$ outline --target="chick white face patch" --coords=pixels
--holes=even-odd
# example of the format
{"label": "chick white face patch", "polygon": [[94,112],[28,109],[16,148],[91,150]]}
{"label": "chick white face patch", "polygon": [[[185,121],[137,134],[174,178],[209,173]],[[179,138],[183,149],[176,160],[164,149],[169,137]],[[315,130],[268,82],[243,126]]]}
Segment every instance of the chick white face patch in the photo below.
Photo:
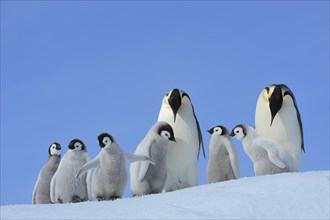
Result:
{"label": "chick white face patch", "polygon": [[104,139],[103,137],[102,143],[104,144],[104,148],[110,148],[112,144],[112,142],[110,138],[111,137],[105,137]]}

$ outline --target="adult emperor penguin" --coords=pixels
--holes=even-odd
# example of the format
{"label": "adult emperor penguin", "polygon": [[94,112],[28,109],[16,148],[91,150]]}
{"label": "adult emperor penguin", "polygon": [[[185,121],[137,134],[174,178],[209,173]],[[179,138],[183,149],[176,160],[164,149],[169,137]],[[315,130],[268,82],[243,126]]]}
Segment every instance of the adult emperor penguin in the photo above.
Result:
{"label": "adult emperor penguin", "polygon": [[175,142],[174,133],[172,127],[166,122],[159,121],[151,127],[146,136],[136,148],[135,154],[139,154],[147,156],[153,159],[155,163],[155,165],[145,162],[139,162],[131,164],[130,169],[131,191],[133,196],[137,196],[156,193],[160,193],[164,188],[165,183],[167,174],[166,165],[168,146],[171,140]]}
{"label": "adult emperor penguin", "polygon": [[256,176],[269,174],[273,174],[285,172],[289,172],[292,165],[290,155],[276,142],[271,139],[260,136],[255,130],[255,129],[247,125],[240,124],[235,127],[232,131],[230,135],[237,138],[238,140],[242,141],[243,148],[246,153],[252,161],[254,165],[254,171]]}
{"label": "adult emperor penguin", "polygon": [[50,184],[51,180],[55,173],[59,165],[61,157],[60,155],[61,153],[61,146],[59,143],[55,142],[49,146],[48,151],[48,160],[41,170],[40,170],[38,178],[33,191],[32,198],[32,204],[48,204],[52,203],[50,197]]}
{"label": "adult emperor penguin", "polygon": [[172,191],[198,185],[198,166],[197,161],[199,156],[200,146],[202,146],[204,158],[205,154],[204,147],[199,123],[189,96],[186,92],[178,89],[174,89],[164,96],[159,114],[158,121],[165,121],[171,125],[175,134],[176,142],[169,142],[167,161],[167,177],[164,189],[166,191]]}
{"label": "adult emperor penguin", "polygon": [[100,153],[92,160],[87,163],[77,172],[76,177],[78,179],[88,171],[93,170],[93,177],[91,185],[92,195],[94,199],[95,197],[98,201],[107,200],[113,200],[121,197],[125,189],[127,182],[127,171],[125,165],[125,158],[132,162],[141,161],[149,161],[145,163],[154,162],[149,159],[151,158],[141,155],[130,154],[124,152],[117,143],[113,136],[107,133],[103,133],[98,136],[99,145],[101,149]]}
{"label": "adult emperor penguin", "polygon": [[65,203],[87,201],[88,199],[87,192],[86,179],[86,175],[84,175],[80,178],[76,180],[75,175],[80,168],[87,162],[90,160],[85,144],[79,139],[75,139],[70,142],[68,146],[68,150],[62,159],[59,165],[58,169],[54,175],[51,181],[50,195],[52,203]]}
{"label": "adult emperor penguin", "polygon": [[292,171],[299,171],[302,151],[305,151],[304,147],[303,130],[301,118],[295,97],[291,90],[285,84],[272,84],[263,89],[258,99],[256,107],[255,118],[255,130],[262,136],[270,138],[279,143],[281,147],[283,147],[292,158]]}
{"label": "adult emperor penguin", "polygon": [[219,125],[212,128],[207,131],[211,134],[211,138],[209,146],[209,158],[207,166],[207,177],[208,183],[214,183],[227,180],[239,178],[239,162],[237,154],[230,137],[227,128],[221,125]]}

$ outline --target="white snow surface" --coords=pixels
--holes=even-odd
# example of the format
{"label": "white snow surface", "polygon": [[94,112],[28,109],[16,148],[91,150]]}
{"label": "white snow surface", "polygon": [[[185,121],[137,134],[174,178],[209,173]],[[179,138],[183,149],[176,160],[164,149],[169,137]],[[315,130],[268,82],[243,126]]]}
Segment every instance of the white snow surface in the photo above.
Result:
{"label": "white snow surface", "polygon": [[231,219],[235,218],[242,219],[329,219],[329,197],[330,179],[329,170],[325,171],[315,171],[299,173],[287,173],[254,177],[246,177],[219,183],[203,185],[173,192],[150,195],[139,197],[118,199],[114,201],[108,201],[98,202],[94,201],[72,204],[22,205],[15,205],[1,206],[1,219]]}

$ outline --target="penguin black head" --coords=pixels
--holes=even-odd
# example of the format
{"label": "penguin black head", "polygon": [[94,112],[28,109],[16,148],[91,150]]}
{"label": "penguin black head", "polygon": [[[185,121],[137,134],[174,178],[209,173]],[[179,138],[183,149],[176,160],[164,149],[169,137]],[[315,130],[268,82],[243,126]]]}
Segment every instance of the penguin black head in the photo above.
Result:
{"label": "penguin black head", "polygon": [[[304,146],[303,129],[300,113],[297,104],[295,97],[293,93],[287,85],[283,84],[272,84],[265,88],[267,93],[267,97],[269,101],[269,106],[271,113],[271,121],[270,126],[272,126],[273,121],[276,115],[281,108],[282,108],[283,102],[286,98],[290,98],[292,100],[294,107],[296,110],[297,118],[300,128],[301,138],[302,140],[301,149],[305,152]],[[273,86],[275,88],[272,90]]]}
{"label": "penguin black head", "polygon": [[199,158],[200,146],[202,146],[204,158],[205,158],[205,153],[202,135],[199,123],[196,116],[194,108],[191,102],[191,100],[188,94],[183,91],[176,88],[174,88],[170,93],[166,94],[167,101],[171,108],[173,113],[174,119],[174,124],[176,120],[176,117],[181,106],[184,105],[184,106],[189,105],[192,109],[193,115],[195,119],[198,132],[199,146],[199,148],[197,158]]}
{"label": "penguin black head", "polygon": [[[280,85],[277,85],[275,84],[268,87],[266,87],[268,99],[269,101],[269,106],[271,113],[271,121],[270,126],[271,126],[276,115],[281,108],[283,103],[283,98],[282,89]],[[274,87],[274,89],[272,91],[270,87]]]}
{"label": "penguin black head", "polygon": [[68,148],[69,150],[76,151],[86,151],[86,147],[84,143],[80,140],[78,139],[74,139],[69,143]]}
{"label": "penguin black head", "polygon": [[225,127],[221,125],[217,125],[219,126],[215,126],[208,130],[208,131],[212,136],[212,134],[223,135],[229,135],[229,133],[226,127]]}
{"label": "penguin black head", "polygon": [[107,133],[103,133],[99,135],[97,139],[98,139],[99,146],[102,148],[106,147],[110,147],[113,142],[114,142],[114,138],[109,134]]}
{"label": "penguin black head", "polygon": [[233,137],[235,137],[240,140],[242,140],[246,135],[246,130],[244,125],[242,124],[240,124],[236,126],[232,129],[230,136]]}
{"label": "penguin black head", "polygon": [[172,126],[167,123],[159,127],[158,132],[158,134],[164,138],[169,140],[172,141],[176,142],[176,140],[174,136],[174,132]]}
{"label": "penguin black head", "polygon": [[50,157],[56,155],[60,157],[61,147],[61,145],[59,143],[56,142],[52,143],[49,147],[48,152],[48,156]]}
{"label": "penguin black head", "polygon": [[173,112],[174,117],[174,121],[175,123],[177,113],[182,103],[181,101],[181,97],[180,92],[179,90],[175,88],[175,89],[172,90],[169,97],[168,98],[168,102]]}

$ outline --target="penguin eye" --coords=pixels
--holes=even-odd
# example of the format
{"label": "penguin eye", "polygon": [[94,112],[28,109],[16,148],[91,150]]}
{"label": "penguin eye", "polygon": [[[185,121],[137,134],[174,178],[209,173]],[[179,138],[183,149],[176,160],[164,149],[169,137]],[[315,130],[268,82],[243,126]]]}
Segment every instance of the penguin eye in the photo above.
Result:
{"label": "penguin eye", "polygon": [[103,139],[103,144],[106,145],[110,144],[110,146],[112,142],[111,141],[109,137],[107,137]]}
{"label": "penguin eye", "polygon": [[214,127],[214,133],[219,134],[217,135],[222,135],[222,129],[220,127],[216,127],[215,129]]}
{"label": "penguin eye", "polygon": [[83,146],[79,143],[77,143],[73,146],[75,146],[75,148],[78,148]]}
{"label": "penguin eye", "polygon": [[238,134],[239,132],[239,130],[235,130],[235,133]]}
{"label": "penguin eye", "polygon": [[165,137],[163,138],[169,139],[171,135],[170,134],[168,131],[162,131],[161,134],[161,136]]}

